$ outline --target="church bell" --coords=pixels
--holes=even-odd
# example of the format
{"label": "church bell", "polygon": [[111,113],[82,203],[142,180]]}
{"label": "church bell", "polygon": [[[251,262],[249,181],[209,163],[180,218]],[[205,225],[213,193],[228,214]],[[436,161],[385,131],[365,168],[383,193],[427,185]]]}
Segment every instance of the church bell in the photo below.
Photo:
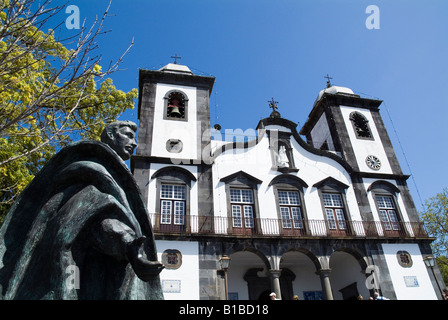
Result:
{"label": "church bell", "polygon": [[175,106],[173,106],[169,114],[170,117],[176,117],[180,118],[182,116],[180,112],[179,107]]}

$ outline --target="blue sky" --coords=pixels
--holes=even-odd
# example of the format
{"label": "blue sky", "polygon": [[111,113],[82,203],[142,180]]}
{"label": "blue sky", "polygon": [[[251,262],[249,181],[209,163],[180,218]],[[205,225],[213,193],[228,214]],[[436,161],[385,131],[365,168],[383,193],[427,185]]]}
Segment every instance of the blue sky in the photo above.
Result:
{"label": "blue sky", "polygon": [[[134,38],[134,45],[121,64],[123,70],[111,75],[117,88],[127,91],[138,86],[138,69],[157,69],[172,61],[171,56],[177,53],[182,58],[179,63],[187,65],[194,73],[217,77],[211,99],[211,124],[218,122],[223,128],[242,129],[255,128],[259,120],[270,115],[268,100],[275,97],[282,117],[303,125],[320,90],[326,87],[326,73],[333,77],[332,84],[351,88],[356,93],[366,97],[384,100],[380,110],[404,173],[413,175],[408,181],[417,209],[421,210],[421,202],[448,187],[447,152],[448,88],[448,0],[417,1],[413,0],[278,0],[113,0],[105,28],[111,31],[100,38],[98,51],[103,57],[103,64],[118,59]],[[80,10],[80,18],[91,24],[96,15],[102,16],[109,0],[70,0],[69,4],[77,5]],[[366,26],[366,9],[370,4],[379,7],[380,29],[369,30]],[[135,109],[125,113],[121,118],[138,122]],[[60,16],[64,19],[69,15],[62,12]]]}

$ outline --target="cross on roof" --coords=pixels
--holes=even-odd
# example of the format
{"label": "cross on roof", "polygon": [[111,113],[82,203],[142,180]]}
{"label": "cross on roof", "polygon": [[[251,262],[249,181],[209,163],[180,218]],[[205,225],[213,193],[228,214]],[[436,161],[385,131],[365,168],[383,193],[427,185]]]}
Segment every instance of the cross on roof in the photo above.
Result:
{"label": "cross on roof", "polygon": [[273,96],[269,102],[268,100],[269,104],[269,107],[273,109],[274,112],[276,108],[277,110],[278,108],[276,104],[278,103],[278,101],[274,101],[274,100]]}
{"label": "cross on roof", "polygon": [[331,77],[327,74],[327,75],[323,77],[326,78],[327,78],[327,86],[328,88],[331,87],[330,79],[334,79]]}
{"label": "cross on roof", "polygon": [[173,56],[170,57],[175,59],[174,64],[177,64],[177,59],[181,59],[183,57],[178,56],[177,53]]}

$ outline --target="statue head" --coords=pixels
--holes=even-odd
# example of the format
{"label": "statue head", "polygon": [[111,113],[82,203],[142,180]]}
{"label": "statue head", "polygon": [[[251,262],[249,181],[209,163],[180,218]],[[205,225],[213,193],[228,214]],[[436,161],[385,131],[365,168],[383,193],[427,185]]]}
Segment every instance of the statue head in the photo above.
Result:
{"label": "statue head", "polygon": [[118,121],[107,124],[104,129],[101,135],[101,141],[105,143],[111,147],[123,160],[128,160],[134,151],[137,145],[136,138],[137,125],[133,122],[125,120],[127,121]]}

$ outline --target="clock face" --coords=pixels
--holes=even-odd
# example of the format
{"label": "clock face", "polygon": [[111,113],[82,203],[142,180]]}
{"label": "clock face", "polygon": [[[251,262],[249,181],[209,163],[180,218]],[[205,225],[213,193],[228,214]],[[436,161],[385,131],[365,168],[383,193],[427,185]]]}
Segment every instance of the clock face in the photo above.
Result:
{"label": "clock face", "polygon": [[371,168],[375,170],[379,170],[381,167],[381,162],[376,156],[370,155],[368,157],[367,155],[366,161],[367,165]]}

